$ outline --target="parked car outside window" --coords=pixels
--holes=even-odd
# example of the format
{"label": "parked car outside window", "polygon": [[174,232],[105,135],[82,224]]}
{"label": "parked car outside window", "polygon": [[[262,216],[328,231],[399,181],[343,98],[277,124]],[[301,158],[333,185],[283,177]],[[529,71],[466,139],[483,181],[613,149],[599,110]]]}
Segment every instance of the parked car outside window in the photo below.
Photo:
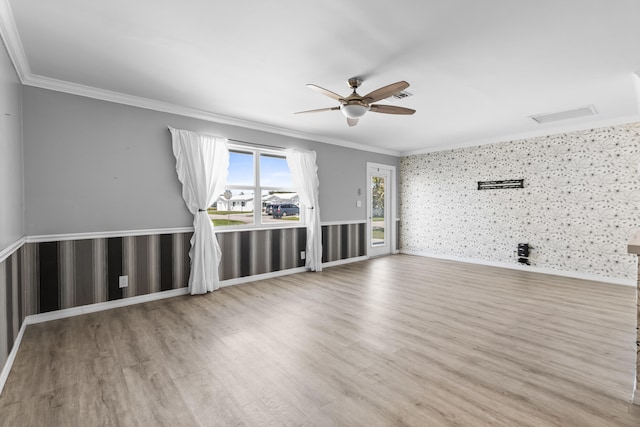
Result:
{"label": "parked car outside window", "polygon": [[279,206],[276,204],[267,204],[265,208],[265,214],[268,215],[273,215],[273,211],[274,207]]}
{"label": "parked car outside window", "polygon": [[282,204],[273,207],[273,218],[280,218],[288,216],[299,216],[299,207],[294,204]]}

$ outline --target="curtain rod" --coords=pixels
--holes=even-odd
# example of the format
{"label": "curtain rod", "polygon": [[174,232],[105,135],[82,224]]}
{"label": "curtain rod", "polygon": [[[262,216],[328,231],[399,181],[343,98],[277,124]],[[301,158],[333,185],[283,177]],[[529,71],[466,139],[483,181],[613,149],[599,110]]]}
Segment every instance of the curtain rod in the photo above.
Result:
{"label": "curtain rod", "polygon": [[[229,138],[226,139],[229,141],[238,143],[264,147],[276,149],[280,149],[284,150],[287,148],[285,147],[268,145],[264,144],[256,143],[245,141]],[[168,129],[170,132],[172,128],[169,125]]]}
{"label": "curtain rod", "polygon": [[286,149],[286,147],[276,146],[269,145],[251,142],[227,138],[229,142],[234,142],[238,143],[251,145],[256,146],[271,148],[276,149]]}
{"label": "curtain rod", "polygon": [[[254,146],[261,147],[274,148],[278,148],[282,150],[286,150],[288,148],[275,145],[259,144],[256,142],[242,141],[238,139],[227,138],[227,140],[227,141],[232,142],[237,142],[241,144],[256,145]],[[171,131],[171,126],[167,126],[168,130]],[[226,138],[226,137],[217,136],[217,138]]]}

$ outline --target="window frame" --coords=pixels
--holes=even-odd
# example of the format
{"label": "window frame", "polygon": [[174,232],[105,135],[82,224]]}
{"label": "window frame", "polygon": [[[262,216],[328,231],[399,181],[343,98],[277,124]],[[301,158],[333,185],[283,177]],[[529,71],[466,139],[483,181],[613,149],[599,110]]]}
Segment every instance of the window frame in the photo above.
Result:
{"label": "window frame", "polygon": [[286,221],[271,223],[262,223],[263,212],[262,199],[262,195],[263,191],[277,191],[298,192],[292,187],[262,186],[260,178],[260,159],[261,155],[286,159],[286,154],[284,149],[265,148],[239,144],[235,144],[227,143],[229,152],[236,152],[252,154],[253,160],[253,185],[241,184],[225,184],[224,189],[246,191],[252,191],[254,201],[253,224],[215,226],[214,230],[216,233],[249,230],[259,230],[285,228],[298,228],[306,226],[305,210],[302,203],[298,201],[299,213],[299,221]]}

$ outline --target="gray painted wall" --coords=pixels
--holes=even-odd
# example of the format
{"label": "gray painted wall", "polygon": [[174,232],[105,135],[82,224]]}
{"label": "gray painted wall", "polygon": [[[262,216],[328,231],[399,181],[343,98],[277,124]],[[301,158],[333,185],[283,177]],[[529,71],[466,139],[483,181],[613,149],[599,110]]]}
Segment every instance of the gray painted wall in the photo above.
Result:
{"label": "gray painted wall", "polygon": [[4,249],[24,235],[24,186],[23,181],[22,126],[21,85],[19,80],[3,44],[0,43],[0,250]]}
{"label": "gray painted wall", "polygon": [[322,221],[366,220],[366,207],[356,208],[357,188],[366,189],[366,162],[374,162],[399,166],[399,158],[185,117],[26,86],[23,90],[26,233],[32,235],[151,229],[192,226],[192,218],[182,200],[167,125],[244,141],[289,148],[313,149],[317,152],[320,183],[320,205]]}

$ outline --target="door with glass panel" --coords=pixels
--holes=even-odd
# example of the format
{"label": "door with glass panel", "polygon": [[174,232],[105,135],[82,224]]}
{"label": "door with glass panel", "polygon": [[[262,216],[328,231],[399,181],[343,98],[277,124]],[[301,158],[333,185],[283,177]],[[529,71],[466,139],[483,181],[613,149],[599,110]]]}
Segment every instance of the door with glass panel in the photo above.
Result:
{"label": "door with glass panel", "polygon": [[391,170],[382,167],[368,166],[368,242],[369,246],[368,251],[368,256],[377,256],[391,253],[392,249],[392,232],[391,227],[392,223],[391,212],[391,193],[393,188],[391,181]]}

